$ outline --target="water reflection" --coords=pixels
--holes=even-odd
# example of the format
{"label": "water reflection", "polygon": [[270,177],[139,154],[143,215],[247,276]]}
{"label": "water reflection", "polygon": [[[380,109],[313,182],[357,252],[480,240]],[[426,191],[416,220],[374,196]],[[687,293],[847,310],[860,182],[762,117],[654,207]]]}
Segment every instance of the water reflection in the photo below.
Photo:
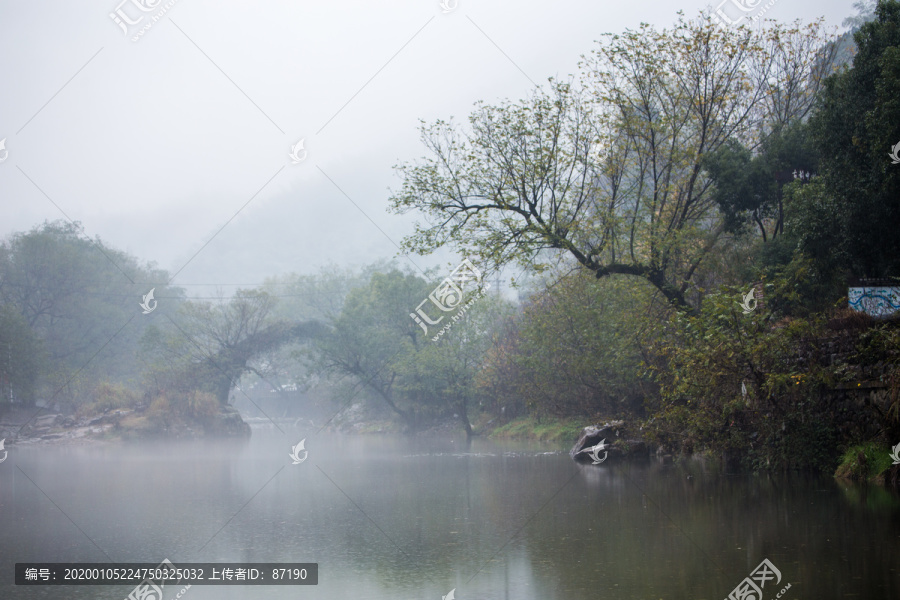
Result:
{"label": "water reflection", "polygon": [[[653,461],[576,466],[562,449],[523,443],[495,444],[485,440],[426,440],[387,436],[324,436],[312,430],[286,429],[287,435],[259,428],[248,443],[173,442],[141,445],[19,448],[0,468],[0,598],[123,599],[131,587],[18,588],[12,585],[12,564],[17,561],[146,562],[318,562],[320,584],[314,588],[193,586],[183,598],[190,600],[271,598],[438,599],[456,587],[456,598],[595,600],[599,598],[723,598],[766,557],[777,566],[796,597],[900,598],[896,564],[900,553],[900,504],[894,494],[803,476],[720,476],[699,462],[663,465]],[[305,437],[309,457],[300,465],[291,464],[290,449]]]}

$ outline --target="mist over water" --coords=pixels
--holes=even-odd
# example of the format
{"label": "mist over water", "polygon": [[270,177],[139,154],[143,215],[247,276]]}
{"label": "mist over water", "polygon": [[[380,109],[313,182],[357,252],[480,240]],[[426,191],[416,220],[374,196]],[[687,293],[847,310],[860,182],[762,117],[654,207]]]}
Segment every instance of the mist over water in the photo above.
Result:
{"label": "mist over water", "polygon": [[[896,598],[900,592],[896,568],[900,535],[896,498],[880,490],[859,491],[826,478],[723,476],[705,473],[701,464],[663,465],[654,461],[578,466],[563,449],[528,443],[497,443],[476,439],[468,446],[463,439],[428,440],[397,436],[338,436],[281,426],[284,435],[272,427],[256,427],[248,443],[183,441],[121,445],[21,447],[0,472],[1,555],[0,598],[123,599],[134,586],[17,587],[12,584],[13,562],[162,562],[314,562],[319,564],[319,586],[193,586],[181,596],[195,599],[312,598],[440,598],[454,588],[456,598],[538,599],[651,598],[723,598],[766,557],[779,569],[796,597]],[[289,449],[305,438],[308,460],[293,466]],[[182,588],[168,587],[167,600]]]}
{"label": "mist over water", "polygon": [[[91,5],[53,0],[0,5],[0,446],[0,600],[243,600],[264,599],[433,600],[748,599],[735,591],[761,563],[778,569],[757,600],[815,598],[900,599],[900,244],[891,223],[900,221],[900,76],[900,4],[895,0],[611,2],[275,2],[116,0]],[[159,563],[198,564],[316,563],[317,586],[167,585],[163,598],[132,595],[135,586],[15,586],[15,563]],[[580,430],[585,453],[609,448],[609,462],[582,465],[567,454]],[[513,435],[561,442],[491,441]],[[742,474],[723,473],[717,457]]]}

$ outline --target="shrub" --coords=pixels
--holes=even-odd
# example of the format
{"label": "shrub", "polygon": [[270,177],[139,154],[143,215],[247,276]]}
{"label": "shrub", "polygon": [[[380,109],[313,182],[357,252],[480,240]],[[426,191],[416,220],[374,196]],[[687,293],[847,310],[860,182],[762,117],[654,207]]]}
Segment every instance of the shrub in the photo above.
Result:
{"label": "shrub", "polygon": [[135,408],[140,402],[140,395],[122,385],[109,382],[102,382],[95,389],[92,395],[93,401],[89,403],[81,405],[76,412],[77,416],[82,417],[103,414],[115,409],[124,408]]}
{"label": "shrub", "polygon": [[738,306],[742,291],[726,287],[706,297],[699,315],[680,314],[662,326],[651,352],[650,370],[660,383],[660,396],[648,407],[654,418],[647,424],[653,436],[663,445],[685,451],[707,449],[722,453],[732,467],[740,466],[754,470],[773,467],[808,468],[823,471],[832,469],[836,461],[838,408],[826,391],[833,385],[834,373],[816,348],[825,331],[823,317],[774,320],[779,291],[788,287],[783,280],[766,285],[767,307],[744,315]]}
{"label": "shrub", "polygon": [[182,412],[182,416],[197,420],[203,423],[207,423],[220,411],[220,404],[215,396],[211,393],[198,391],[193,391],[186,399]]}

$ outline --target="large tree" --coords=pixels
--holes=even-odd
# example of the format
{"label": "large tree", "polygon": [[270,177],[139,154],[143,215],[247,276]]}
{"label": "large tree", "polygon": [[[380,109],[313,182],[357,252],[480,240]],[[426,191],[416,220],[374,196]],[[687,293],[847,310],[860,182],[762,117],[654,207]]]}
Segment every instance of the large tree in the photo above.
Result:
{"label": "large tree", "polygon": [[[415,312],[434,290],[434,284],[414,274],[393,270],[387,273],[374,273],[366,287],[353,289],[347,297],[340,314],[331,322],[332,328],[328,335],[320,338],[315,346],[319,366],[326,372],[349,378],[358,389],[364,389],[384,403],[403,420],[407,430],[413,431],[441,416],[455,415],[469,436],[474,435],[469,414],[472,407],[481,401],[483,395],[476,383],[476,376],[483,365],[485,353],[493,342],[494,324],[506,308],[505,303],[497,299],[476,296],[474,290],[464,288],[454,311],[448,311],[429,328]],[[428,305],[433,318],[439,316],[433,304]]]}
{"label": "large tree", "polygon": [[481,380],[496,396],[500,404],[511,406],[523,401],[532,414],[561,417],[576,416],[600,418],[640,413],[647,390],[640,388],[644,383],[638,375],[640,359],[639,326],[662,319],[660,312],[670,313],[665,304],[651,302],[654,289],[643,281],[617,276],[598,280],[588,277],[586,272],[576,271],[560,277],[555,284],[537,292],[524,303],[521,315],[507,325],[506,335],[490,349]]}
{"label": "large tree", "polygon": [[658,31],[647,25],[620,35],[607,34],[592,55],[584,61],[581,83],[553,81],[524,101],[479,106],[470,116],[467,130],[445,121],[422,127],[422,139],[431,155],[420,162],[398,166],[404,184],[391,200],[394,212],[420,211],[426,219],[403,244],[412,251],[428,253],[450,243],[481,262],[499,267],[514,260],[524,265],[556,253],[566,253],[598,278],[620,273],[645,278],[678,308],[691,309],[685,296],[696,270],[716,245],[724,229],[702,168],[703,158],[733,139],[754,150],[764,132],[807,114],[817,87],[829,68],[827,39],[818,23],[802,29],[779,26],[756,32],[745,28],[723,29],[704,16],[692,21],[681,19],[672,30]]}
{"label": "large tree", "polygon": [[30,406],[34,404],[36,388],[40,371],[43,365],[44,353],[40,341],[25,320],[11,304],[0,304],[0,406],[9,403],[18,402]]}
{"label": "large tree", "polygon": [[[135,257],[107,245],[100,240],[86,238],[78,224],[58,221],[40,225],[29,231],[15,233],[0,244],[0,303],[8,306],[21,316],[27,326],[42,343],[46,357],[41,369],[38,388],[48,387],[45,397],[76,402],[86,397],[101,379],[123,382],[138,375],[140,367],[132,352],[144,330],[154,319],[172,310],[181,294],[181,290],[166,286],[167,274],[151,265],[142,265]],[[154,286],[159,308],[149,317],[141,314],[140,301]]]}
{"label": "large tree", "polygon": [[430,292],[428,282],[415,275],[394,270],[387,273],[374,273],[366,287],[351,290],[346,298],[341,311],[331,322],[331,330],[314,344],[319,367],[326,373],[347,377],[379,398],[402,419],[409,430],[417,429],[419,419],[417,398],[397,391],[397,384],[401,374],[401,364],[416,354],[421,344],[416,323],[410,317],[410,313]]}
{"label": "large tree", "polygon": [[707,155],[702,165],[715,185],[712,196],[724,217],[727,230],[732,233],[741,233],[752,227],[758,233],[763,242],[773,241],[785,232],[785,221],[784,186],[793,181],[807,182],[816,174],[818,162],[814,147],[809,140],[809,127],[799,120],[784,127],[779,127],[765,137],[756,153],[735,141],[729,141],[717,151]]}
{"label": "large tree", "polygon": [[453,416],[462,426],[469,439],[475,434],[471,421],[473,411],[489,400],[486,389],[479,379],[489,351],[497,341],[497,334],[504,319],[512,316],[512,308],[509,303],[483,290],[480,297],[473,295],[469,298],[470,303],[463,313],[461,308],[456,321],[436,339],[422,335],[421,329],[416,333],[419,340],[416,353],[407,353],[399,357],[398,370],[401,376],[397,385],[398,390],[417,401],[419,410],[431,416]]}
{"label": "large tree", "polygon": [[820,167],[824,182],[824,193],[817,202],[808,206],[811,219],[834,224],[829,231],[822,229],[805,233],[801,242],[805,248],[827,247],[840,258],[840,263],[858,277],[900,276],[900,239],[895,233],[900,218],[900,167],[889,155],[900,141],[900,2],[879,2],[876,12],[876,20],[863,24],[854,35],[858,49],[852,68],[829,78],[821,95],[820,106],[810,122],[817,148],[821,156]]}
{"label": "large tree", "polygon": [[230,300],[216,304],[208,302],[188,301],[183,304],[176,319],[171,322],[165,334],[158,327],[149,332],[145,340],[155,363],[151,375],[159,391],[182,391],[199,390],[213,393],[222,405],[228,404],[231,390],[245,373],[250,373],[265,376],[254,362],[285,344],[310,339],[324,332],[324,328],[316,321],[292,322],[270,317],[276,300],[267,293],[256,290],[238,290]]}

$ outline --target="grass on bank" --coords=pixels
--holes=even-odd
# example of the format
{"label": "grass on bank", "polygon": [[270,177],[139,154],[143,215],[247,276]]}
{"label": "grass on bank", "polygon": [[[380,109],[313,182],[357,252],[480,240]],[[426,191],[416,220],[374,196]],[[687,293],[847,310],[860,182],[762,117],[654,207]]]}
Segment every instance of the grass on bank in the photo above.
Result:
{"label": "grass on bank", "polygon": [[494,439],[538,440],[536,441],[575,443],[583,428],[590,423],[590,419],[580,418],[552,419],[543,418],[539,420],[532,417],[521,417],[494,429],[488,433],[488,437]]}
{"label": "grass on bank", "polygon": [[866,443],[850,447],[844,454],[834,476],[858,481],[871,481],[891,467],[893,462],[890,456],[891,448],[881,443],[873,442]]}

